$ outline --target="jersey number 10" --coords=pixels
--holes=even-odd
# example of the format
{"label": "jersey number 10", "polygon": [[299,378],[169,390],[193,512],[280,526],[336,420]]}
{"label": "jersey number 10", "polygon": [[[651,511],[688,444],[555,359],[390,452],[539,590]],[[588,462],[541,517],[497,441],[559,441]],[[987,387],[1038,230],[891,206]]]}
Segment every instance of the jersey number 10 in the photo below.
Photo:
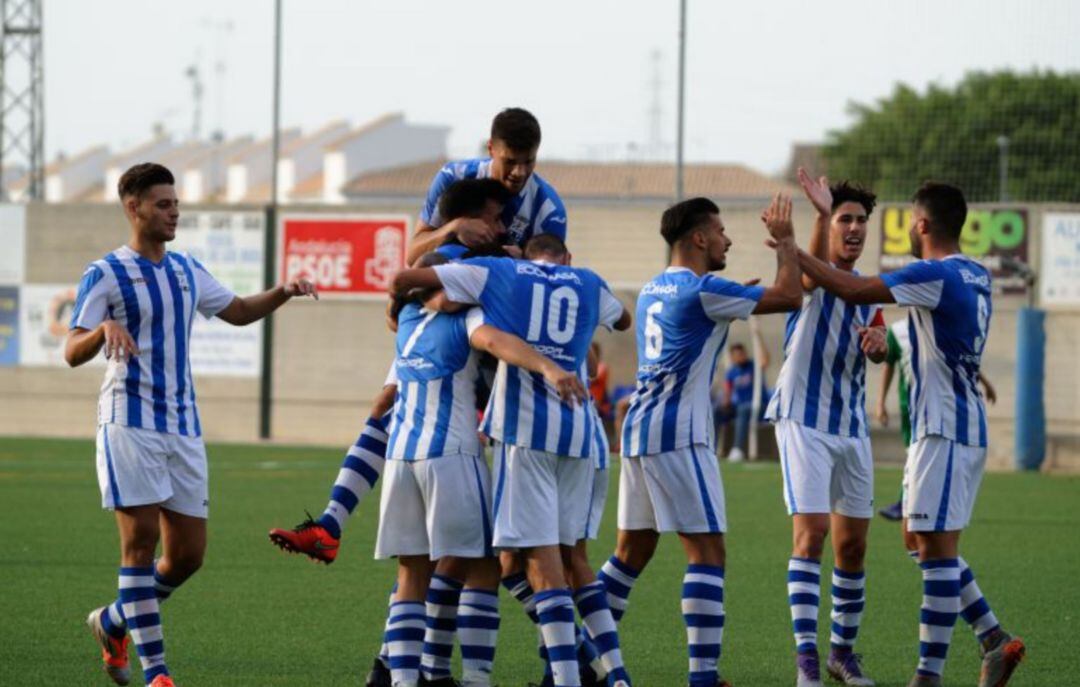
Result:
{"label": "jersey number 10", "polygon": [[557,344],[564,345],[570,342],[574,335],[579,304],[578,294],[569,286],[557,287],[549,292],[545,284],[535,283],[532,289],[531,309],[527,340],[531,342],[538,342],[545,329],[548,339]]}

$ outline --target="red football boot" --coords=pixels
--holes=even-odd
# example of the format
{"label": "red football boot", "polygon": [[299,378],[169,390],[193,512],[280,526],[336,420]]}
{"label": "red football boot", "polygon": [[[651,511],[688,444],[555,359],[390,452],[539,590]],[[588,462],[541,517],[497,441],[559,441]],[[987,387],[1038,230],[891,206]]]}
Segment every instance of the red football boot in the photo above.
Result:
{"label": "red football boot", "polygon": [[312,519],[309,513],[307,519],[291,530],[273,528],[269,533],[270,540],[281,549],[293,553],[302,553],[317,561],[329,564],[335,560],[341,540],[330,535],[327,530]]}

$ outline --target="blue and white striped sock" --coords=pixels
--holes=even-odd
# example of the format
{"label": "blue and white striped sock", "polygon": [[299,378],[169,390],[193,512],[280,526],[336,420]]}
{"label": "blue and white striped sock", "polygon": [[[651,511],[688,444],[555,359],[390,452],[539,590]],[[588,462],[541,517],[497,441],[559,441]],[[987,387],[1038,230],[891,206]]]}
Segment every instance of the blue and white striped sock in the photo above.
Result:
{"label": "blue and white striped sock", "polygon": [[545,675],[552,674],[547,652],[539,626],[540,622],[536,609],[536,600],[532,589],[527,580],[525,573],[519,572],[502,578],[501,584],[515,599],[521,603],[527,615],[537,628],[538,634],[538,653],[545,666]]}
{"label": "blue and white striped sock", "polygon": [[387,613],[386,619],[384,623],[384,640],[380,648],[378,659],[388,670],[390,665],[389,648],[386,638],[386,634],[390,628],[390,612],[394,603],[394,599],[397,589],[397,583],[396,580],[391,589],[388,600]]}
{"label": "blue and white striped sock", "polygon": [[640,573],[613,555],[601,568],[597,575],[597,579],[602,582],[607,593],[607,601],[613,617],[616,623],[620,622],[627,609],[629,595]]}
{"label": "blue and white striped sock", "polygon": [[536,605],[541,631],[552,669],[555,687],[580,687],[580,679],[575,638],[574,607],[569,588],[558,588],[535,593]]}
{"label": "blue and white striped sock", "polygon": [[462,666],[462,682],[466,685],[489,685],[495,653],[500,620],[498,604],[498,589],[488,590],[476,588],[466,588],[461,593],[457,621],[457,632],[461,646]]}
{"label": "blue and white striped sock", "polygon": [[371,491],[383,471],[388,439],[383,421],[370,417],[355,443],[348,451],[340,469],[331,492],[329,503],[317,522],[322,526],[335,538],[340,538],[342,530],[362,498]]}
{"label": "blue and white striped sock", "polygon": [[385,638],[389,651],[389,665],[394,686],[413,687],[419,682],[421,654],[425,630],[426,617],[424,604],[419,602],[395,602],[391,608]]}
{"label": "blue and white striped sock", "polygon": [[457,624],[459,598],[463,587],[462,583],[447,577],[436,574],[432,576],[426,597],[426,624],[421,661],[421,671],[425,678],[433,680],[449,677],[451,673],[451,661]]}
{"label": "blue and white striped sock", "polygon": [[584,625],[598,653],[604,669],[614,682],[625,681],[628,686],[630,681],[622,659],[616,624],[608,604],[605,585],[599,581],[595,581],[578,589],[574,594],[574,601]]}
{"label": "blue and white striped sock", "polygon": [[682,611],[686,625],[689,653],[689,682],[691,687],[714,687],[719,677],[718,665],[721,653],[723,629],[725,621],[724,602],[724,567],[699,564],[691,564],[687,568],[683,583],[682,596]]}
{"label": "blue and white striped sock", "polygon": [[860,625],[865,603],[865,571],[847,572],[834,568],[832,578],[831,600],[832,604],[831,618],[832,622],[830,644],[834,652],[850,652],[854,646]]}
{"label": "blue and white striped sock", "polygon": [[918,666],[918,674],[926,676],[938,676],[942,674],[955,622],[960,610],[960,567],[957,559],[940,559],[920,562],[923,578],[923,599],[920,618],[920,658]]}
{"label": "blue and white striped sock", "polygon": [[960,597],[961,615],[971,627],[981,641],[1000,627],[998,620],[985,599],[975,579],[974,573],[962,557],[958,559],[960,570],[960,582],[961,588]]}
{"label": "blue and white striped sock", "polygon": [[[107,611],[102,617],[102,625],[108,635],[121,640],[127,631],[127,624],[121,607],[121,603],[118,599],[107,607]],[[169,584],[157,570],[157,562],[155,559],[153,576],[155,593],[159,603],[167,600],[181,584]]]}
{"label": "blue and white striped sock", "polygon": [[820,562],[814,559],[791,557],[788,564],[788,577],[787,588],[792,619],[794,637],[798,653],[817,653],[817,627],[820,598]]}
{"label": "blue and white striped sock", "polygon": [[144,567],[121,567],[119,575],[119,599],[122,611],[138,653],[147,685],[158,675],[168,675],[164,654],[164,646],[158,600],[154,588],[154,569],[151,565]]}

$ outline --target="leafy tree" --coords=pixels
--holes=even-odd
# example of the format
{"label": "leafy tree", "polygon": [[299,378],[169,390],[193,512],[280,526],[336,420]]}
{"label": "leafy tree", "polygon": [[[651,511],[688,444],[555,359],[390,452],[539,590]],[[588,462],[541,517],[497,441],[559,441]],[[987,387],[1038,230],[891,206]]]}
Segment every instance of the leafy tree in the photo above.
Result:
{"label": "leafy tree", "polygon": [[970,72],[954,89],[931,84],[923,94],[904,84],[898,84],[892,94],[873,105],[853,103],[848,109],[856,120],[848,129],[829,132],[823,152],[828,172],[834,178],[851,178],[871,186],[885,200],[907,199],[922,180],[933,179],[955,183],[962,187],[970,200],[991,201],[999,200],[999,137],[1007,137],[1007,197],[1015,201],[1080,201],[1080,73],[1057,74],[1052,71],[1003,72]]}

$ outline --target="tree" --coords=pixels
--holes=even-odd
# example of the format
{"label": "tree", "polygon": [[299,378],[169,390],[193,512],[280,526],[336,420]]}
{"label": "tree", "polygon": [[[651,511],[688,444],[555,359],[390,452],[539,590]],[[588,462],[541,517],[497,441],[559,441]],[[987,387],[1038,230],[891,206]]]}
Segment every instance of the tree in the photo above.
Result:
{"label": "tree", "polygon": [[970,72],[954,89],[931,84],[923,94],[907,85],[898,83],[892,95],[879,101],[876,106],[854,103],[848,109],[856,120],[848,129],[829,132],[823,152],[831,178],[849,178],[871,186],[883,200],[906,200],[923,180],[932,179],[958,184],[972,201],[999,200],[1000,137],[1007,138],[1007,199],[1022,201],[1057,201],[1080,202],[1080,73],[1027,72]]}

